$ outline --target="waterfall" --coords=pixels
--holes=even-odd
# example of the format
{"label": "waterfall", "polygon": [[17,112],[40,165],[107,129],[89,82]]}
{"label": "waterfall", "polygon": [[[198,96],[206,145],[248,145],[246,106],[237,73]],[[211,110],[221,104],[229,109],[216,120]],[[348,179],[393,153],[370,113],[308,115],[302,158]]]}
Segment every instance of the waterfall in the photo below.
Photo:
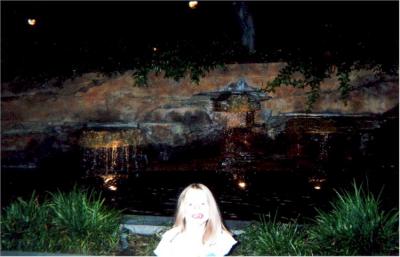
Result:
{"label": "waterfall", "polygon": [[131,129],[132,130],[111,131],[104,130],[100,131],[96,130],[91,130],[83,132],[80,139],[80,145],[83,151],[82,164],[87,176],[108,176],[114,175],[115,176],[128,175],[139,172],[145,169],[148,161],[147,156],[141,153],[140,149],[141,137],[137,130]]}

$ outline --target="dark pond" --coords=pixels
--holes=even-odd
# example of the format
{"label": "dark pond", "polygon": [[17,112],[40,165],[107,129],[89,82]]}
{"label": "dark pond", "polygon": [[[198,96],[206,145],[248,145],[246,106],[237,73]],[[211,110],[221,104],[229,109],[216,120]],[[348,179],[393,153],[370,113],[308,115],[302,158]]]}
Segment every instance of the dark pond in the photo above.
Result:
{"label": "dark pond", "polygon": [[[349,126],[350,132],[342,133],[337,130],[329,132],[321,130],[297,134],[293,132],[287,132],[273,140],[262,140],[245,129],[232,130],[216,144],[205,147],[198,147],[183,149],[168,160],[155,162],[142,171],[129,172],[112,170],[116,163],[104,170],[88,173],[88,160],[93,167],[100,165],[98,159],[94,165],[93,149],[89,152],[93,158],[88,157],[85,149],[52,158],[47,164],[35,169],[24,169],[2,168],[2,207],[6,206],[18,196],[29,196],[34,190],[40,193],[59,189],[67,192],[75,184],[93,188],[105,195],[107,205],[120,209],[130,214],[173,215],[175,210],[177,198],[182,189],[192,182],[206,183],[215,195],[224,218],[235,219],[258,219],[259,215],[277,213],[280,218],[296,218],[303,220],[316,214],[315,208],[328,210],[337,190],[350,189],[353,181],[367,185],[370,191],[376,195],[383,189],[381,196],[383,209],[398,208],[399,185],[398,136],[398,118],[380,124],[377,129],[363,130]],[[119,147],[112,153],[116,156],[126,156],[130,149]],[[149,153],[147,162],[151,162],[151,151]]]}

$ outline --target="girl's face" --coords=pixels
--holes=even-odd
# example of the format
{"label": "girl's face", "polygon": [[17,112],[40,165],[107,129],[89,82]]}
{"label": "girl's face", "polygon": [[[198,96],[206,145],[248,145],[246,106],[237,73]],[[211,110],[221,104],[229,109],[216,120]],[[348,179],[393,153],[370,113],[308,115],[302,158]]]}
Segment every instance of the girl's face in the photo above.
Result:
{"label": "girl's face", "polygon": [[200,225],[205,223],[209,218],[209,206],[206,194],[201,190],[194,189],[196,190],[192,190],[188,191],[185,197],[184,206],[184,214],[186,222],[187,223],[192,224],[196,224]]}

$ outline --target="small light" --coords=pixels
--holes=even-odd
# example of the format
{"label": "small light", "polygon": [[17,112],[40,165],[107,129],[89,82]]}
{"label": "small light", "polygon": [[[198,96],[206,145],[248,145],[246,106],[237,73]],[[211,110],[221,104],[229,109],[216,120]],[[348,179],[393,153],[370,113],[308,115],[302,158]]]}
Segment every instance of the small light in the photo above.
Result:
{"label": "small light", "polygon": [[309,183],[311,183],[312,187],[316,190],[321,190],[323,184],[326,180],[326,178],[311,177],[313,178],[309,178]]}
{"label": "small light", "polygon": [[117,148],[122,146],[123,144],[123,142],[119,140],[114,140],[110,142],[110,147],[113,148]]}
{"label": "small light", "polygon": [[117,189],[117,187],[116,186],[112,186],[112,185],[108,187],[111,191],[116,191]]}
{"label": "small light", "polygon": [[35,26],[36,24],[36,19],[30,18],[28,20],[27,18],[27,23],[31,26]]}
{"label": "small light", "polygon": [[106,183],[107,183],[113,179],[114,178],[107,178],[103,181]]}
{"label": "small light", "polygon": [[246,187],[246,183],[244,181],[240,181],[239,180],[238,185],[241,189],[245,189]]}
{"label": "small light", "polygon": [[115,179],[116,176],[112,175],[104,175],[106,176],[102,176],[102,177],[104,181],[104,183],[108,183]]}
{"label": "small light", "polygon": [[153,51],[155,52],[159,50],[158,49],[157,47],[153,47]]}
{"label": "small light", "polygon": [[197,7],[198,3],[197,1],[191,1],[189,2],[189,6],[191,9],[195,9]]}

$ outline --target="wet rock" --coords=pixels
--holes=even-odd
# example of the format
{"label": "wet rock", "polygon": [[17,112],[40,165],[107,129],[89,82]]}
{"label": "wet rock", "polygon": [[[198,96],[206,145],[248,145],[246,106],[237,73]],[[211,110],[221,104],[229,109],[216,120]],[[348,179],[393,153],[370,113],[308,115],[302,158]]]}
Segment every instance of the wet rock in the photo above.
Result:
{"label": "wet rock", "polygon": [[[340,100],[340,93],[337,89],[338,80],[334,77],[322,83],[321,98],[316,102],[314,112],[309,114],[304,113],[307,89],[281,87],[270,93],[271,98],[263,95],[260,89],[275,77],[285,64],[279,63],[269,64],[238,64],[228,65],[226,70],[217,69],[209,72],[195,87],[187,76],[178,82],[153,74],[149,74],[149,87],[135,87],[131,71],[110,77],[95,73],[90,73],[68,80],[60,87],[51,82],[42,87],[23,91],[15,90],[15,86],[7,82],[2,89],[2,164],[31,165],[49,157],[49,153],[56,152],[64,153],[76,148],[94,149],[98,148],[129,147],[136,149],[133,154],[146,156],[150,166],[153,160],[154,166],[163,170],[161,163],[173,162],[176,166],[179,160],[184,163],[183,168],[195,168],[197,164],[206,169],[216,169],[221,162],[218,151],[222,149],[226,130],[247,129],[257,136],[262,146],[257,148],[257,158],[268,153],[270,157],[283,156],[290,152],[291,156],[311,154],[318,146],[306,147],[303,142],[309,141],[318,144],[323,141],[312,141],[328,133],[334,135],[346,133],[355,138],[354,127],[363,131],[374,131],[382,126],[381,114],[394,109],[398,106],[398,79],[387,75],[377,77],[373,71],[360,71],[351,73],[351,84],[354,89],[347,104]],[[373,136],[363,136],[363,139],[354,139],[367,156]],[[329,120],[330,115],[341,117],[354,116],[353,123]],[[200,157],[202,152],[210,152],[202,156],[208,161],[184,161],[179,159]],[[390,117],[398,118],[398,112],[394,111]],[[243,164],[248,156],[246,150],[243,159]],[[353,158],[350,153],[346,153],[349,159]],[[239,141],[240,136],[231,140]],[[172,164],[165,169],[172,169]],[[297,143],[300,150],[296,152]],[[275,140],[283,140],[278,144]]]}

